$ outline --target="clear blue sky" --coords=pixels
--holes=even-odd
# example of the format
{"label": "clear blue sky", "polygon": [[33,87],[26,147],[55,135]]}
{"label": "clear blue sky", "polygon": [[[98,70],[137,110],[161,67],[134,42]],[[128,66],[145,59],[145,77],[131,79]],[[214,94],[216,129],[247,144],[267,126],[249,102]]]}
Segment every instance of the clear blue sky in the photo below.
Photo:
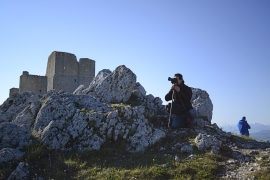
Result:
{"label": "clear blue sky", "polygon": [[54,51],[61,51],[75,54],[77,58],[89,58],[96,61],[96,74],[103,69],[109,69],[113,71],[118,65],[125,65],[137,75],[137,80],[146,89],[147,93],[161,98],[166,105],[164,97],[171,85],[167,78],[181,72],[187,85],[195,88],[199,88],[208,92],[214,106],[212,123],[216,123],[220,126],[234,124],[245,115],[249,123],[270,124],[270,0],[196,0],[192,1],[184,0],[84,0],[77,1],[59,0],[34,1],[0,0],[0,60],[1,64],[0,77],[1,86],[0,91],[0,105],[8,98],[10,88],[19,86],[19,78],[23,70],[35,75],[45,75],[48,56]]}

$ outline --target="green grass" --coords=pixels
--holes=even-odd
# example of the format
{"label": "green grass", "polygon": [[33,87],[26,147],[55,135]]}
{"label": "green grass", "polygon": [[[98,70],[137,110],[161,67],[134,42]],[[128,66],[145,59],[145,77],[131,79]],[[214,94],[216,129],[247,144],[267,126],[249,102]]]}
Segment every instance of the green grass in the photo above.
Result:
{"label": "green grass", "polygon": [[114,110],[117,109],[121,108],[122,107],[126,107],[131,108],[133,107],[142,105],[142,102],[139,100],[133,95],[131,95],[131,96],[127,102],[125,103],[112,103],[111,106]]}
{"label": "green grass", "polygon": [[255,140],[251,137],[243,135],[236,134],[232,134],[231,139],[234,141],[253,141]]}
{"label": "green grass", "polygon": [[256,179],[257,180],[269,180],[270,178],[270,171],[269,167],[270,169],[269,165],[267,169],[261,169],[252,174]]}
{"label": "green grass", "polygon": [[[33,159],[28,157],[33,156],[29,152],[25,160],[29,162],[32,176],[40,176],[46,179],[130,179],[134,178],[141,179],[216,179],[216,173],[219,169],[219,166],[210,154],[199,155],[195,160],[184,160],[185,155],[179,155],[184,159],[179,162],[174,161],[173,156],[165,157],[163,153],[157,152],[132,153],[122,152],[123,155],[115,149],[105,148],[105,151],[85,152],[70,154],[47,149],[44,147],[46,152],[37,158]],[[161,166],[166,163],[165,167]]]}
{"label": "green grass", "polygon": [[114,109],[118,109],[122,107],[127,107],[131,108],[131,105],[130,104],[120,103],[113,103],[115,104],[111,104],[111,107]]}
{"label": "green grass", "polygon": [[42,103],[41,106],[43,106],[48,100],[48,98],[46,98],[42,100],[41,103]]}
{"label": "green grass", "polygon": [[[108,142],[103,145],[102,149],[98,151],[78,152],[65,152],[54,150],[44,145],[32,137],[34,142],[33,144],[28,146],[23,150],[26,154],[23,161],[29,163],[30,169],[30,177],[49,179],[59,180],[62,179],[90,179],[114,179],[112,180],[121,179],[186,179],[217,179],[216,175],[222,168],[222,159],[219,155],[207,154],[196,151],[192,153],[195,154],[194,159],[190,160],[185,160],[185,158],[191,154],[180,153],[179,149],[171,150],[171,148],[176,142],[191,141],[180,135],[176,137],[170,136],[143,152],[137,153],[130,153],[125,150],[125,140],[119,140],[116,142]],[[6,179],[11,172],[15,169],[16,164],[11,165],[0,165],[0,179]],[[165,147],[166,151],[160,152],[159,150],[161,146]],[[174,159],[175,154],[180,158],[179,162]]]}
{"label": "green grass", "polygon": [[91,109],[87,109],[83,108],[79,111],[87,114],[91,113],[95,112],[95,111]]}
{"label": "green grass", "polygon": [[7,179],[8,177],[16,167],[17,165],[18,164],[13,162],[11,163],[0,163],[0,179]]}
{"label": "green grass", "polygon": [[[230,147],[222,147],[219,154],[212,154],[198,151],[195,145],[194,145],[193,158],[186,160],[190,153],[181,153],[179,148],[171,148],[177,143],[194,144],[194,138],[196,137],[196,133],[187,135],[179,134],[173,134],[168,133],[166,138],[163,139],[158,143],[148,148],[144,152],[134,153],[130,153],[125,150],[126,144],[126,140],[120,139],[116,142],[111,141],[105,143],[99,151],[70,152],[66,152],[54,150],[44,145],[32,136],[33,144],[26,147],[23,151],[26,152],[23,161],[28,163],[30,167],[30,177],[36,179],[41,176],[44,180],[51,179],[58,180],[66,179],[79,180],[83,179],[88,180],[103,179],[107,180],[140,179],[177,179],[181,180],[219,179],[218,176],[225,168],[224,163],[232,154]],[[269,179],[270,170],[269,157],[265,155],[259,163],[267,168],[255,172],[254,175],[257,179]],[[16,167],[16,163],[10,164],[0,164],[0,179],[6,179],[9,175]],[[233,136],[232,140],[250,141],[241,136]],[[180,161],[175,161],[175,154],[179,157]],[[162,146],[166,150],[159,151]]]}

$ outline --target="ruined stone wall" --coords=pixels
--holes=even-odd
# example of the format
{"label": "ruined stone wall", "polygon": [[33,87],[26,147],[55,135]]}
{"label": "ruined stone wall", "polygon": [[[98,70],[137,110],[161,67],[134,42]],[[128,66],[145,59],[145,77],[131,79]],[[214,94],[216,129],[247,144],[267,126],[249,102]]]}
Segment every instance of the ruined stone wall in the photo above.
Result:
{"label": "ruined stone wall", "polygon": [[19,92],[19,88],[11,88],[9,94],[9,96],[11,96],[15,94],[18,94]]}
{"label": "ruined stone wall", "polygon": [[47,91],[47,78],[46,76],[30,75],[27,71],[23,71],[23,73],[20,77],[19,92],[20,93],[24,92],[29,91],[35,92],[41,94],[45,94]]}

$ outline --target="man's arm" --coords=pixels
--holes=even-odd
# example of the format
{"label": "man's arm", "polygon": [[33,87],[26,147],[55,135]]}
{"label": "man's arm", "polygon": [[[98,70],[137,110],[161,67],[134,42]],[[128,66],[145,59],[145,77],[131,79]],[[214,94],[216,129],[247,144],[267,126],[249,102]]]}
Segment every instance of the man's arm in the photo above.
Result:
{"label": "man's arm", "polygon": [[165,96],[165,100],[167,101],[172,100],[172,90],[170,90]]}
{"label": "man's arm", "polygon": [[181,89],[178,93],[182,100],[183,99],[185,101],[190,101],[192,97],[192,91],[190,87],[186,87],[184,88],[185,87],[181,88]]}
{"label": "man's arm", "polygon": [[252,128],[250,126],[247,122],[247,128],[250,129]]}

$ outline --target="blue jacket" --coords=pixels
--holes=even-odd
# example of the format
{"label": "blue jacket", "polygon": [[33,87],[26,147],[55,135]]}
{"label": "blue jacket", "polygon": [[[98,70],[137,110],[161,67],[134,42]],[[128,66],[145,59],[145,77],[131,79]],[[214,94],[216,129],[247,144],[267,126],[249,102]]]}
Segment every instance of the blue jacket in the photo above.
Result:
{"label": "blue jacket", "polygon": [[244,135],[249,136],[249,130],[247,129],[250,129],[250,126],[247,122],[245,117],[243,117],[242,120],[239,121],[237,126],[238,126],[239,131],[241,135]]}

